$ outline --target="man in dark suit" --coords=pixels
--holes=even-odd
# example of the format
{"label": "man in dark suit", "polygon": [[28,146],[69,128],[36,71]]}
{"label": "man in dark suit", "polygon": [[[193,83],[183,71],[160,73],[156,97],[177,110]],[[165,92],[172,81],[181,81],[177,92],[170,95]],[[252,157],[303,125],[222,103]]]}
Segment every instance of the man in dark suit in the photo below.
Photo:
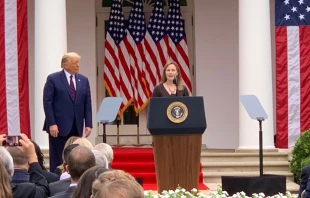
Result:
{"label": "man in dark suit", "polygon": [[[73,191],[76,187],[79,180],[83,173],[90,168],[95,167],[96,163],[95,157],[91,150],[84,146],[78,146],[74,148],[73,148],[71,152],[69,153],[67,163],[67,168],[65,169],[68,169],[71,176],[71,182],[70,184],[65,191],[60,191],[60,187],[58,190],[54,189],[55,190],[50,189],[50,196],[52,196],[52,198],[70,198]],[[53,197],[52,194],[56,194]]]}
{"label": "man in dark suit", "polygon": [[299,195],[298,197],[300,198],[303,191],[306,190],[307,185],[310,174],[310,165],[306,165],[308,166],[303,167],[301,173],[301,178],[299,191]]}
{"label": "man in dark suit", "polygon": [[92,126],[92,112],[90,86],[88,78],[78,73],[79,69],[80,56],[77,53],[71,52],[65,54],[62,58],[61,65],[63,69],[62,71],[56,72],[49,75],[45,84],[43,94],[43,104],[46,117],[43,130],[48,131],[49,136],[50,171],[54,172],[57,166],[62,165],[62,151],[67,140],[72,136],[83,136],[83,125],[85,120],[85,130],[84,134],[86,138],[90,135]]}

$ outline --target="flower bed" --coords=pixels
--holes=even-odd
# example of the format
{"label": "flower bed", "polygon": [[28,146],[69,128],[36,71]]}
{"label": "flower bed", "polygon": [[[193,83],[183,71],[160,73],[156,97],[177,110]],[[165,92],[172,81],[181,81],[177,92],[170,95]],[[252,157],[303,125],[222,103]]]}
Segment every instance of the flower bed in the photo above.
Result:
{"label": "flower bed", "polygon": [[[220,185],[216,191],[211,191],[205,194],[201,192],[200,192],[196,189],[195,188],[190,191],[188,191],[182,187],[178,187],[174,190],[164,191],[162,193],[158,194],[153,194],[152,191],[144,191],[144,197],[147,198],[226,198],[230,197],[235,198],[262,198],[267,197],[263,194],[265,193],[254,194],[250,196],[245,194],[244,192],[239,192],[231,196],[229,196],[227,192],[222,190],[223,189]],[[271,198],[297,198],[297,195],[291,194],[290,192],[286,192],[286,194],[279,193],[279,194],[272,196],[268,196]]]}

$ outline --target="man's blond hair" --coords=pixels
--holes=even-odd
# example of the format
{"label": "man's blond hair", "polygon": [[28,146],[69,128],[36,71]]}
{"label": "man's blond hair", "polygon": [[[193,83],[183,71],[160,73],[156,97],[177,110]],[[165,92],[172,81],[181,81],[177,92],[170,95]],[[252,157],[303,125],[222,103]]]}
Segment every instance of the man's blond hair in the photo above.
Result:
{"label": "man's blond hair", "polygon": [[64,68],[64,65],[68,64],[73,58],[77,58],[79,61],[81,58],[82,57],[75,52],[69,52],[64,55],[63,56],[61,62],[61,67]]}

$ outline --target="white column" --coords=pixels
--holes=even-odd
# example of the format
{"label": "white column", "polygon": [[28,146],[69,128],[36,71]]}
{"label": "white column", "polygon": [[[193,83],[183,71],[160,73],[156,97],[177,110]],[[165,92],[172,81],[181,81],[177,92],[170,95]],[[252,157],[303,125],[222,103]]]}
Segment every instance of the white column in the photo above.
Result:
{"label": "white column", "polygon": [[46,79],[49,74],[61,70],[61,58],[67,51],[66,9],[66,1],[62,0],[35,0],[35,70],[35,89],[34,93],[35,107],[35,116],[34,133],[32,133],[35,141],[43,148],[48,148],[48,135],[42,130],[45,118],[43,107],[43,90]]}
{"label": "white column", "polygon": [[[273,94],[272,89],[273,85],[272,80],[271,45],[270,16],[270,11],[269,0],[239,0],[239,95],[248,94],[253,94],[257,96],[264,108],[268,116],[267,120],[263,121],[263,149],[269,149],[274,148],[273,138],[274,130],[273,105]],[[241,103],[239,103],[239,149],[259,149],[259,126],[258,121],[253,120],[249,117]]]}

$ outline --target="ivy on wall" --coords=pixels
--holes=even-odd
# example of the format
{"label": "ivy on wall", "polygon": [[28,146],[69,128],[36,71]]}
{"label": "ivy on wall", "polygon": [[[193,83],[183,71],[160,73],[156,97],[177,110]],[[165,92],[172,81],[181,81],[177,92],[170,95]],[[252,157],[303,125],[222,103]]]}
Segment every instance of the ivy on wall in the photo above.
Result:
{"label": "ivy on wall", "polygon": [[[102,7],[111,7],[112,3],[113,0],[102,0]],[[134,1],[135,0],[124,0],[123,5],[125,7],[131,7]],[[187,0],[180,0],[180,6],[187,6]],[[155,0],[145,0],[143,1],[147,3],[148,4],[153,5],[154,2],[155,4]],[[168,0],[164,0],[164,6],[168,6],[167,3],[168,2],[170,1]]]}

